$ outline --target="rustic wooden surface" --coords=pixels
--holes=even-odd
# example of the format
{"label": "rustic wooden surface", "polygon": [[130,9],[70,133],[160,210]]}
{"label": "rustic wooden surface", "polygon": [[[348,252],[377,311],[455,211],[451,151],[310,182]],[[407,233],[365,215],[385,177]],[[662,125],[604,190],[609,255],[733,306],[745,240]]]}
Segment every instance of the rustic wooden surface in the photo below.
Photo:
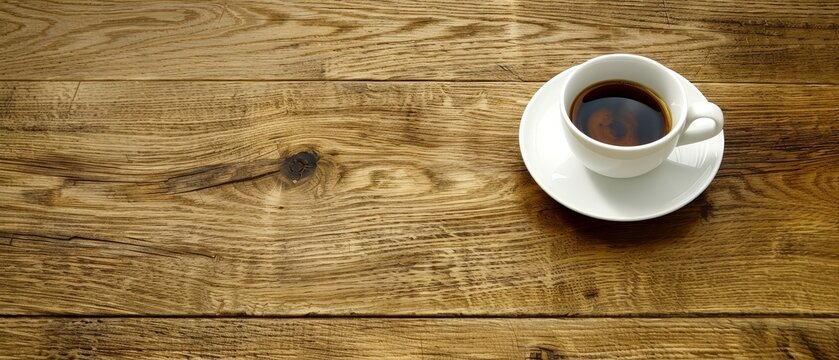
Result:
{"label": "rustic wooden surface", "polygon": [[215,2],[171,1],[108,1],[97,7],[84,2],[59,4],[43,1],[21,0],[0,4],[3,38],[0,42],[0,79],[59,79],[80,80],[103,79],[278,79],[352,79],[545,81],[559,71],[598,54],[629,51],[654,57],[696,81],[839,83],[836,46],[839,41],[839,2],[828,0],[781,1],[763,0],[748,5],[740,1],[592,1],[441,0],[418,2],[403,0],[391,2],[356,0],[235,1]]}
{"label": "rustic wooden surface", "polygon": [[193,356],[200,358],[231,357],[262,357],[276,359],[506,359],[536,360],[610,358],[650,359],[737,358],[751,357],[762,359],[829,359],[839,354],[839,319],[718,319],[416,319],[201,319],[115,318],[37,319],[10,319],[4,328],[0,328],[0,355],[16,359],[41,358],[105,357],[126,359]]}
{"label": "rustic wooden surface", "polygon": [[[73,2],[7,1],[0,4],[0,358],[177,357],[562,359],[566,358],[832,358],[839,354],[839,221],[839,2],[825,1],[743,3],[652,1],[579,3],[538,1],[376,2],[233,1],[221,3],[162,1],[81,3]],[[648,55],[683,73],[726,112],[726,150],[719,176],[701,196],[674,214],[640,223],[609,223],[575,214],[548,198],[531,179],[518,155],[517,128],[524,106],[540,84],[565,68],[597,54],[621,51]]]}

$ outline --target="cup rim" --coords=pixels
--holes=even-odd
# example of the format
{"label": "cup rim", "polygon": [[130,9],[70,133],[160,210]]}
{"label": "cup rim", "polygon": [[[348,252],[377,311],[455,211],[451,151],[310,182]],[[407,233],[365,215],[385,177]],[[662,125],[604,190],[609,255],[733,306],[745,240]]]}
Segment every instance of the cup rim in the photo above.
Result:
{"label": "cup rim", "polygon": [[[639,55],[625,53],[611,54],[601,55],[590,59],[572,69],[561,90],[559,96],[561,114],[563,118],[563,123],[577,138],[581,139],[594,146],[608,150],[624,152],[640,152],[661,146],[674,140],[678,133],[680,133],[684,123],[684,119],[679,119],[678,123],[670,111],[672,125],[671,129],[666,135],[655,141],[646,144],[629,146],[622,146],[605,143],[594,139],[584,133],[579,129],[572,122],[564,101],[567,85],[578,73],[580,69],[589,64],[612,60],[616,58],[630,59],[634,61],[641,61],[659,69],[672,81],[678,84],[679,94],[677,97],[681,99],[681,103],[687,106],[687,98],[683,86],[672,70],[652,59]],[[670,105],[666,104],[671,111]]]}

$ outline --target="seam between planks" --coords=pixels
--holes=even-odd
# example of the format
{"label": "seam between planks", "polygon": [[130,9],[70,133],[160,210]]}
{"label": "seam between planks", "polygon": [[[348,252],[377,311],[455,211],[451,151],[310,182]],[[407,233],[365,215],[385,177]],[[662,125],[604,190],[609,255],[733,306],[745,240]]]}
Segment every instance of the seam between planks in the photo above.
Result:
{"label": "seam between planks", "polygon": [[839,313],[799,314],[780,313],[776,314],[718,313],[657,314],[649,314],[579,315],[529,314],[516,315],[494,314],[483,315],[479,314],[460,315],[452,314],[426,315],[325,315],[319,314],[313,315],[164,315],[104,314],[48,314],[26,315],[22,314],[8,315],[0,315],[0,321],[7,319],[73,319],[96,318],[129,319],[205,319],[209,320],[224,319],[297,319],[301,320],[346,319],[450,319],[561,319],[712,319],[719,318],[742,319],[839,319]]}
{"label": "seam between planks", "polygon": [[[544,80],[524,81],[513,81],[483,80],[479,79],[473,80],[452,80],[430,79],[410,79],[406,80],[392,79],[271,79],[238,79],[233,78],[229,79],[144,79],[140,80],[126,79],[90,79],[86,80],[72,79],[0,79],[0,83],[23,82],[31,82],[35,83],[40,82],[54,82],[58,83],[63,82],[76,82],[80,83],[89,82],[238,82],[271,83],[302,83],[317,82],[328,83],[332,82],[339,83],[367,82],[376,83],[476,83],[499,84],[541,84],[547,82],[550,78]],[[769,85],[792,86],[838,86],[839,82],[728,82],[706,81],[690,81],[694,84],[714,84],[737,85]]]}

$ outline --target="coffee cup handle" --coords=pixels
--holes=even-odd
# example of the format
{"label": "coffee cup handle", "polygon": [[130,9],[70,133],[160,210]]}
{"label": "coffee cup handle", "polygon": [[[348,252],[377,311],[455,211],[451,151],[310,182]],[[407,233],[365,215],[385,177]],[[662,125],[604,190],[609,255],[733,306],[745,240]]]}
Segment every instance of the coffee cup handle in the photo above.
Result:
{"label": "coffee cup handle", "polygon": [[[715,136],[721,132],[723,127],[724,119],[722,111],[717,105],[710,102],[699,102],[691,104],[688,108],[686,122],[681,135],[678,141],[677,146],[685,145],[709,139]],[[703,127],[695,129],[691,129],[691,124],[700,119],[707,119],[712,120],[714,124],[713,128],[707,127]]]}

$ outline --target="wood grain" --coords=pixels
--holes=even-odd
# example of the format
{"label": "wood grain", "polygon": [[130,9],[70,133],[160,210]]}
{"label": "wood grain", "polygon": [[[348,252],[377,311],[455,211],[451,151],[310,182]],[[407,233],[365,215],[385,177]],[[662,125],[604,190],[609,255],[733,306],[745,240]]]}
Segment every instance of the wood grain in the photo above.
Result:
{"label": "wood grain", "polygon": [[833,319],[208,319],[111,318],[96,319],[39,318],[35,319],[0,319],[0,358],[9,359],[52,358],[213,358],[217,357],[291,359],[522,359],[533,360],[578,359],[829,359],[839,352],[839,320]]}
{"label": "wood grain", "polygon": [[573,1],[404,1],[382,2],[358,1],[228,1],[224,2],[156,1],[101,1],[97,2],[7,1],[0,4],[0,79],[17,80],[63,79],[68,80],[116,79],[202,79],[321,80],[340,79],[545,81],[560,70],[601,53],[630,52],[654,57],[694,81],[807,83],[839,83],[839,64],[834,60],[839,47],[839,3],[827,0],[787,1],[760,0],[745,5],[738,1]]}
{"label": "wood grain", "polygon": [[143,82],[2,82],[0,90],[0,314],[84,314],[229,315],[382,314],[579,315],[736,314],[837,315],[839,262],[839,168],[836,100],[838,86],[701,84],[702,91],[726,110],[726,154],[719,176],[702,196],[678,212],[656,220],[627,224],[606,223],[577,215],[549,199],[527,175],[518,153],[517,130],[520,115],[536,83],[354,82]]}

